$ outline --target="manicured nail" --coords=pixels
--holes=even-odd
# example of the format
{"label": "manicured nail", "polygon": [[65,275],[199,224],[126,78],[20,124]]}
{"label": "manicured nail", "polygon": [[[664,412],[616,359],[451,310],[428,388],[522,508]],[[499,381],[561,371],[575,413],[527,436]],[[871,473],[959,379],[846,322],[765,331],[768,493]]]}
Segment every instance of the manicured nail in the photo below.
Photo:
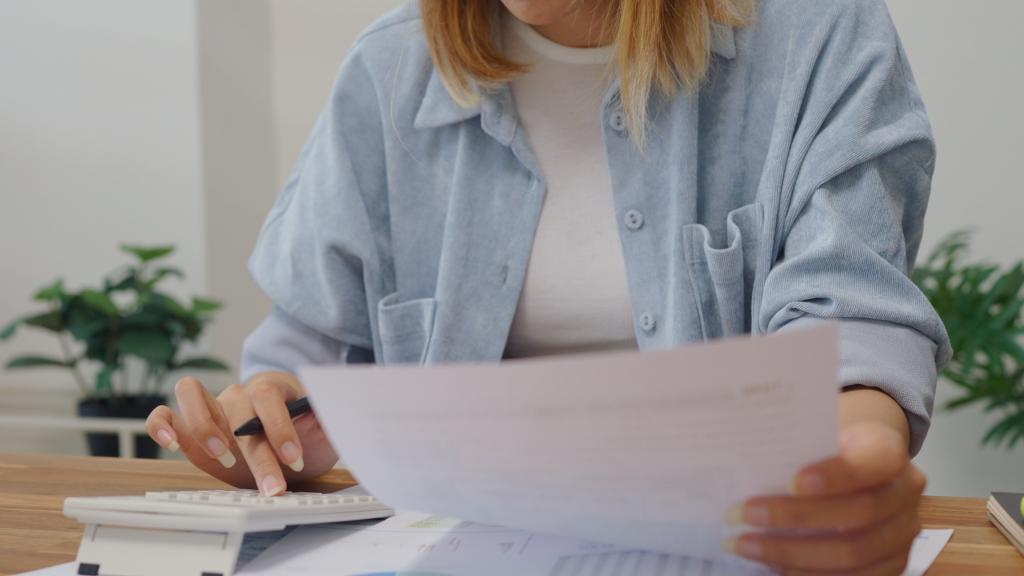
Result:
{"label": "manicured nail", "polygon": [[215,437],[212,437],[207,440],[207,446],[211,453],[225,468],[230,468],[234,466],[236,462],[236,458],[231,452],[227,450],[223,442],[219,439]]}
{"label": "manicured nail", "polygon": [[760,543],[756,539],[748,538],[741,538],[737,537],[728,539],[723,542],[723,550],[728,553],[745,557],[751,559],[756,560],[761,558],[763,554],[763,549]]}
{"label": "manicured nail", "polygon": [[745,505],[736,505],[729,509],[726,514],[726,525],[733,526],[747,525],[754,526],[770,526],[771,519],[769,510],[764,505],[750,504]]}
{"label": "manicured nail", "polygon": [[735,537],[731,538],[727,538],[722,541],[722,549],[726,552],[733,555],[737,554],[738,541],[739,539]]}
{"label": "manicured nail", "polygon": [[157,432],[157,438],[160,445],[172,452],[177,452],[180,447],[171,434],[166,430],[162,429]]}
{"label": "manicured nail", "polygon": [[283,459],[292,470],[296,472],[300,472],[303,469],[304,465],[303,459],[298,448],[294,443],[289,441],[282,444],[280,451]]}
{"label": "manicured nail", "polygon": [[261,489],[264,496],[271,497],[275,496],[283,492],[284,489],[281,483],[273,476],[266,476],[261,483]]}
{"label": "manicured nail", "polygon": [[771,525],[771,515],[769,509],[764,505],[747,505],[742,511],[742,519],[745,523],[753,526],[766,527]]}
{"label": "manicured nail", "polygon": [[826,489],[826,485],[824,477],[816,473],[803,473],[797,475],[790,483],[789,489],[792,495],[800,495],[811,496],[824,493]]}
{"label": "manicured nail", "polygon": [[757,560],[763,557],[763,548],[761,544],[758,540],[750,538],[741,538],[736,542],[735,549],[735,553],[748,559]]}

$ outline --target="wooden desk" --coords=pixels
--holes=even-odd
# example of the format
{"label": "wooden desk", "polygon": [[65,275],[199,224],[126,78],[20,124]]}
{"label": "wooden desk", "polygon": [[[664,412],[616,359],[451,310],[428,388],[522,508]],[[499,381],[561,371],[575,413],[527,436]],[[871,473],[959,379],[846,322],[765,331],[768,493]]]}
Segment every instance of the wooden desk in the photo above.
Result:
{"label": "wooden desk", "polygon": [[[83,528],[61,514],[64,497],[137,494],[149,490],[173,490],[219,488],[224,486],[183,462],[17,455],[0,455],[0,576],[7,575],[73,561]],[[979,499],[925,498],[922,511],[926,527],[956,529],[952,539],[929,572],[929,576],[956,575],[1024,575],[1024,558],[986,521],[984,501]],[[351,476],[343,471],[337,471],[304,488],[311,490],[339,489],[353,483]]]}

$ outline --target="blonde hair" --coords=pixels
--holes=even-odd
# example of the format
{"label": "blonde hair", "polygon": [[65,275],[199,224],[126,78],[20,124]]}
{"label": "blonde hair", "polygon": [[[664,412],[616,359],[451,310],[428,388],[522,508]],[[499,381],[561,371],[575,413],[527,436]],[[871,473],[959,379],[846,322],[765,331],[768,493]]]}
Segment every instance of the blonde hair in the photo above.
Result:
{"label": "blonde hair", "polygon": [[[620,80],[620,96],[630,132],[639,145],[643,146],[648,100],[655,89],[672,98],[680,88],[696,90],[706,76],[710,65],[713,23],[737,27],[746,25],[753,16],[755,0],[607,0],[607,10],[603,19],[603,29],[617,46],[616,64]],[[420,0],[421,13],[427,42],[434,62],[453,98],[462,105],[469,106],[477,102],[479,89],[493,88],[529,70],[527,65],[510,60],[500,52],[495,29],[502,6],[499,0]]]}

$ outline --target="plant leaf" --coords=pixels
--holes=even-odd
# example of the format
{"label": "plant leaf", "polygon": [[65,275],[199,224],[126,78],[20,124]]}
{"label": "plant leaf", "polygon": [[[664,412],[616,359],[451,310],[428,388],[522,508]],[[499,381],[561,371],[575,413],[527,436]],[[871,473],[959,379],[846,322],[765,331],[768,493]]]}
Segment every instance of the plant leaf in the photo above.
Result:
{"label": "plant leaf", "polygon": [[991,444],[997,446],[1007,439],[1008,435],[1013,434],[1018,430],[1024,428],[1024,413],[1015,413],[1007,416],[991,428],[982,440],[982,444]]}
{"label": "plant leaf", "polygon": [[115,319],[109,316],[95,305],[91,304],[81,295],[71,297],[66,306],[65,321],[65,328],[75,339],[85,341],[105,330],[110,330]]}
{"label": "plant leaf", "polygon": [[198,297],[192,297],[192,309],[194,313],[199,314],[211,313],[221,309],[223,305],[220,301]]}
{"label": "plant leaf", "polygon": [[157,292],[145,293],[144,300],[144,307],[151,309],[154,308],[159,312],[179,317],[187,317],[192,316],[190,312],[176,300],[172,296]]}
{"label": "plant leaf", "polygon": [[36,292],[33,297],[35,301],[46,302],[60,300],[61,298],[66,296],[62,280],[58,279],[52,284]]}
{"label": "plant leaf", "polygon": [[113,274],[105,281],[107,293],[119,292],[136,289],[138,285],[137,270],[131,267],[124,271]]}
{"label": "plant leaf", "polygon": [[3,328],[0,332],[0,341],[5,341],[9,339],[14,335],[22,321],[20,319],[11,322]]}
{"label": "plant leaf", "polygon": [[172,359],[176,350],[175,344],[167,334],[157,331],[125,330],[117,344],[118,349],[121,353],[138,357],[150,364],[164,365]]}
{"label": "plant leaf", "polygon": [[156,246],[122,245],[121,247],[122,251],[136,256],[140,261],[144,263],[163,258],[171,254],[175,251],[175,247],[171,245]]}
{"label": "plant leaf", "polygon": [[150,330],[158,330],[164,326],[167,319],[166,315],[162,314],[157,310],[151,309],[144,309],[129,314],[122,318],[120,324],[124,329],[133,328],[142,328]]}
{"label": "plant leaf", "polygon": [[75,361],[66,361],[58,359],[38,356],[22,356],[11,359],[6,366],[7,369],[19,369],[43,367],[50,367],[69,368],[75,365]]}
{"label": "plant leaf", "polygon": [[44,329],[53,332],[59,333],[64,329],[64,325],[60,311],[55,310],[22,319],[21,323],[31,326]]}
{"label": "plant leaf", "polygon": [[108,295],[95,290],[84,290],[79,295],[82,301],[96,310],[109,317],[115,317],[119,315],[119,311],[114,303]]}
{"label": "plant leaf", "polygon": [[114,363],[119,361],[119,353],[115,346],[117,344],[107,337],[107,334],[97,333],[83,340],[85,344],[84,357],[102,363]]}
{"label": "plant leaf", "polygon": [[163,267],[154,271],[153,277],[146,281],[141,287],[146,290],[151,290],[160,282],[168,276],[174,276],[180,279],[184,279],[184,274],[180,269],[172,267]]}
{"label": "plant leaf", "polygon": [[183,360],[172,367],[173,370],[190,369],[220,371],[229,371],[230,367],[223,362],[215,358],[209,357],[197,357]]}

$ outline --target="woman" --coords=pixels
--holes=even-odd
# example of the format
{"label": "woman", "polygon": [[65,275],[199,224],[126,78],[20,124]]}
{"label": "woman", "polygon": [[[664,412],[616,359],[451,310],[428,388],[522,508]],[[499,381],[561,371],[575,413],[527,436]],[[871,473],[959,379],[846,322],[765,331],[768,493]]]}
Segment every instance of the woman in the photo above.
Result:
{"label": "woman", "polygon": [[[937,367],[950,353],[942,323],[907,276],[917,254],[933,169],[934,149],[930,128],[903,51],[881,0],[706,0],[424,0],[383,17],[361,35],[343,65],[331,99],[259,238],[249,267],[276,308],[244,344],[243,381],[215,398],[196,380],[185,378],[176,387],[180,414],[161,406],[148,420],[149,433],[164,447],[181,449],[196,466],[228,482],[278,495],[289,481],[321,475],[338,460],[312,415],[290,422],[282,405],[303,393],[293,373],[297,365],[341,362],[440,363],[624,348],[655,349],[744,333],[771,333],[832,319],[841,325],[841,454],[810,466],[794,477],[791,496],[756,498],[737,509],[731,520],[788,531],[745,535],[727,545],[740,555],[776,566],[785,573],[899,574],[918,528],[917,504],[925,478],[909,461],[927,432]],[[257,414],[267,426],[267,437],[234,441],[229,430]],[[802,529],[832,529],[810,538]]]}

